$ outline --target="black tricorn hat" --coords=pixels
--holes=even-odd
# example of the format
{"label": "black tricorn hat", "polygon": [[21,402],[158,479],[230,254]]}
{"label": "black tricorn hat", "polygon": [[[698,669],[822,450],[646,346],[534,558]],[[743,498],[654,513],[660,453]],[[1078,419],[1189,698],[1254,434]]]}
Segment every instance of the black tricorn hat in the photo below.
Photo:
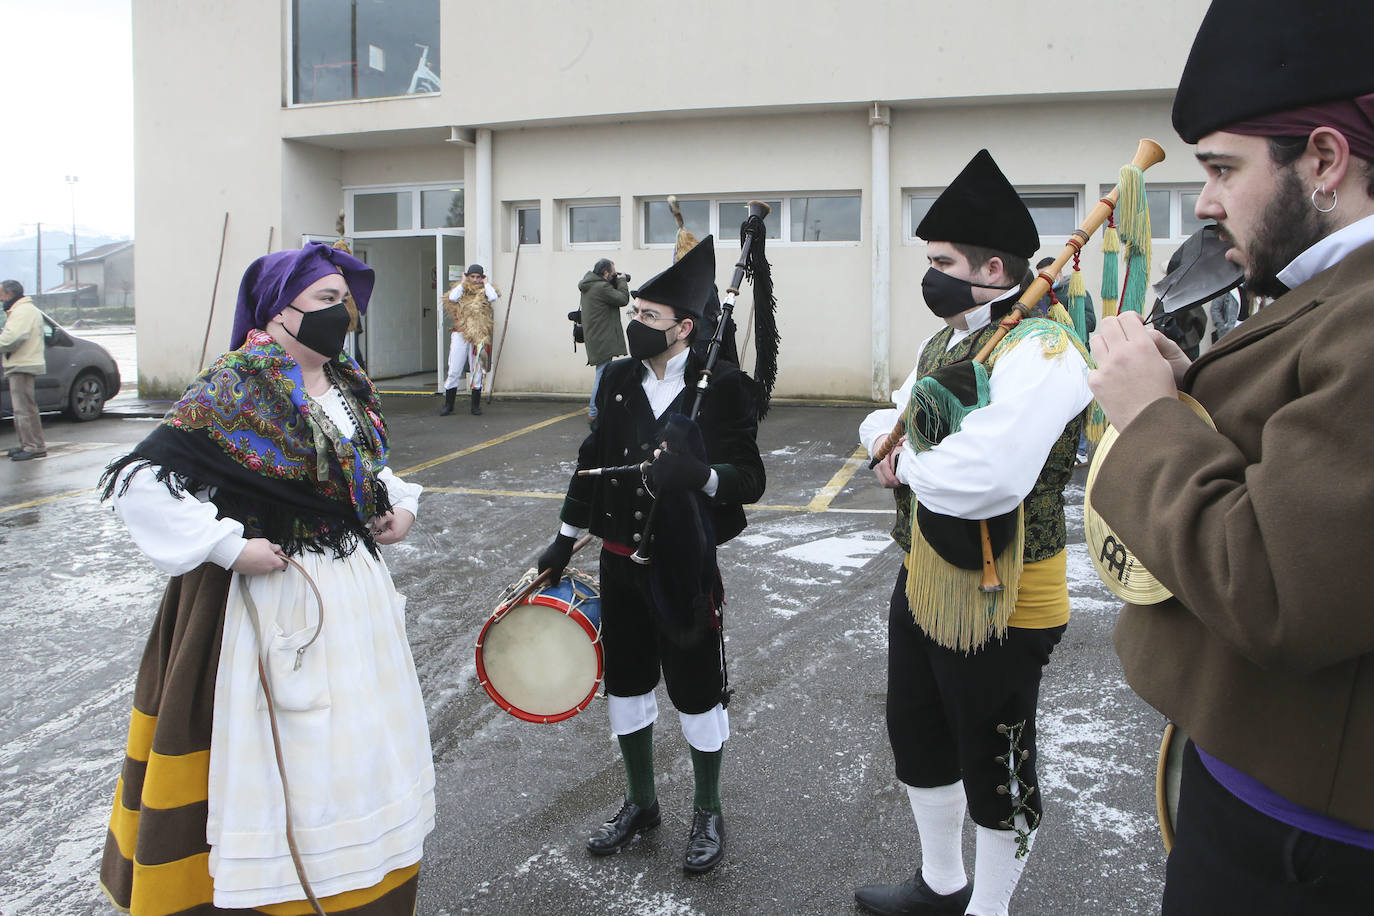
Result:
{"label": "black tricorn hat", "polygon": [[1317,3],[1300,3],[1295,0],[1214,0],[1200,25],[1179,83],[1172,112],[1173,127],[1187,144],[1236,122],[1318,103],[1351,99],[1374,91],[1374,68],[1370,54],[1371,11],[1369,0],[1323,0]]}
{"label": "black tricorn hat", "polygon": [[650,279],[632,294],[635,298],[670,306],[682,317],[691,317],[699,321],[703,316],[714,288],[715,259],[713,238],[709,234],[668,268]]}
{"label": "black tricorn hat", "polygon": [[1026,206],[987,150],[981,149],[936,200],[918,226],[914,234],[926,241],[956,242],[994,249],[1029,259],[1039,248],[1040,240],[1033,220]]}

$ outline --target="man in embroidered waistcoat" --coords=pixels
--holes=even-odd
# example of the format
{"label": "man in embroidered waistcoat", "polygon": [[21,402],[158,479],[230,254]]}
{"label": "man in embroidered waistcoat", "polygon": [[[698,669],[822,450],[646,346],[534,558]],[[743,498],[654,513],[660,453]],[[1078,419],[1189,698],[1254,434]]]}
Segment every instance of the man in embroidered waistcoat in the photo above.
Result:
{"label": "man in embroidered waistcoat", "polygon": [[[569,562],[575,539],[587,530],[601,538],[600,581],[606,694],[611,730],[618,738],[627,774],[627,794],[621,809],[591,835],[586,846],[593,855],[614,854],[640,833],[660,825],[661,816],[654,783],[652,730],[657,714],[655,691],[661,673],[690,751],[695,781],[694,810],[683,867],[689,874],[710,871],[724,858],[724,837],[720,777],[724,741],[730,736],[721,615],[723,589],[714,549],[745,528],[744,506],[760,499],[766,476],[756,441],[759,398],[755,382],[730,362],[717,360],[696,422],[687,420],[702,363],[690,347],[714,287],[714,245],[710,235],[670,267],[632,293],[637,300],[627,332],[630,357],[610,363],[597,390],[597,422],[579,450],[579,469],[626,465],[654,458],[647,474],[572,477],[561,512],[561,532],[538,559],[538,568],[558,578]],[[641,546],[652,558],[643,566],[630,557]]]}
{"label": "man in embroidered waistcoat", "polygon": [[[1041,671],[1068,624],[1069,608],[1066,582],[1063,492],[1074,465],[1082,412],[1091,400],[1085,378],[1087,364],[1071,331],[1045,318],[1028,319],[994,351],[987,364],[986,403],[969,413],[958,429],[920,452],[905,440],[874,468],[880,482],[897,496],[898,518],[893,535],[907,555],[890,601],[887,722],[898,778],[906,789],[919,834],[922,862],[913,876],[902,884],[860,886],[854,896],[863,909],[882,914],[1005,914],[1034,838],[1042,807],[1036,768],[1035,717]],[[987,151],[982,149],[942,194],[918,227],[930,266],[921,286],[926,305],[946,325],[922,345],[915,369],[893,396],[895,408],[874,411],[861,424],[860,440],[875,455],[907,409],[916,382],[943,367],[972,360],[1031,279],[1028,263],[1040,243],[1031,215]],[[982,561],[979,520],[985,520],[1007,588],[988,600],[978,589]],[[962,859],[962,832],[966,807],[977,828],[974,878],[970,886]]]}
{"label": "man in embroidered waistcoat", "polygon": [[[1167,863],[1163,913],[1367,914],[1374,910],[1368,881],[1374,870],[1374,638],[1374,474],[1374,324],[1374,64],[1367,47],[1372,14],[1366,0],[1338,0],[1313,6],[1290,0],[1214,0],[1200,27],[1176,92],[1172,124],[1195,151],[1206,177],[1196,216],[1217,221],[1230,260],[1246,270],[1246,291],[1276,298],[1192,363],[1134,316],[1105,319],[1091,346],[1099,366],[1089,379],[1106,416],[1122,434],[1100,465],[1092,506],[1174,597],[1152,606],[1126,605],[1113,636],[1128,682],[1143,698],[1187,731],[1173,849]],[[1216,424],[1214,430],[1176,397],[1180,389],[1198,400]]]}

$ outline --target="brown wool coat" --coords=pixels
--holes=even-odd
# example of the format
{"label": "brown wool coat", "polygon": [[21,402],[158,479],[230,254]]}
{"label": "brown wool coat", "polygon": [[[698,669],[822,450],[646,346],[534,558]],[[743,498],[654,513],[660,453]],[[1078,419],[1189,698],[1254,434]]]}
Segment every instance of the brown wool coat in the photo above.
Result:
{"label": "brown wool coat", "polygon": [[1123,432],[1094,485],[1094,506],[1144,563],[1177,597],[1154,607],[1125,606],[1115,632],[1115,643],[1130,685],[1150,704],[1187,729],[1199,746],[1296,803],[1367,830],[1374,830],[1374,795],[1368,786],[1374,769],[1374,244],[1366,245],[1273,303],[1233,331],[1192,366],[1182,385],[1206,407],[1218,427],[1214,433],[1181,402],[1161,400],[1147,407]]}

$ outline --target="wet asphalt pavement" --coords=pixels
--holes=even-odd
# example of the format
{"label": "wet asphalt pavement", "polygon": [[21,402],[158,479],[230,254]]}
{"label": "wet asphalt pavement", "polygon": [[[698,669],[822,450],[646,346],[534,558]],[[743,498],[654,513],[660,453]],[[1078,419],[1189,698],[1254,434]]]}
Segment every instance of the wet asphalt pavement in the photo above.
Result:
{"label": "wet asphalt pavement", "polygon": [[[851,914],[856,884],[906,879],[916,864],[913,817],[894,779],[884,723],[886,608],[901,556],[889,538],[891,500],[855,455],[857,425],[869,408],[776,405],[759,432],[769,485],[744,534],[720,551],[727,592],[727,653],[734,698],[722,777],[728,856],[712,874],[687,877],[680,866],[691,816],[692,778],[689,752],[663,691],[654,742],[663,825],[611,858],[592,859],[582,847],[588,831],[617,809],[623,793],[622,771],[601,698],[572,720],[550,726],[524,723],[498,709],[477,683],[473,646],[501,591],[521,575],[556,530],[559,504],[586,422],[582,405],[571,401],[497,399],[480,418],[463,412],[439,419],[434,396],[394,395],[385,399],[398,473],[428,488],[409,540],[383,550],[400,591],[408,596],[409,633],[429,713],[438,784],[438,821],[426,844],[418,906],[421,914]],[[5,592],[0,628],[0,914],[107,914],[96,876],[124,740],[137,663],[165,580],[132,546],[92,490],[101,467],[145,436],[154,419],[125,414],[83,424],[44,419],[51,457],[21,464],[0,461],[0,530]],[[1096,580],[1081,541],[1082,470],[1069,493],[1072,621],[1045,674],[1041,692],[1040,775],[1047,813],[1011,910],[1018,914],[1144,914],[1157,912],[1164,860],[1154,814],[1154,770],[1162,719],[1126,688],[1109,641],[1118,603]],[[0,425],[0,448],[16,444],[9,423]],[[572,562],[595,573],[594,548]],[[965,831],[966,865],[973,868],[972,824]]]}

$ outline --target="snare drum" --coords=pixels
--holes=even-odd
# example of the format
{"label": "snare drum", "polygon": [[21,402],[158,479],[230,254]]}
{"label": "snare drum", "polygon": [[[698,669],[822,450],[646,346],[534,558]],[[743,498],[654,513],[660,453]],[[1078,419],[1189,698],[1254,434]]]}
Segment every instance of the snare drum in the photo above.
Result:
{"label": "snare drum", "polygon": [[479,635],[475,653],[478,679],[490,697],[506,712],[528,722],[549,723],[566,720],[584,709],[596,695],[605,672],[600,632],[600,601],[597,580],[570,568],[556,585],[537,588],[517,601],[537,575],[531,568],[519,582],[507,589]]}

